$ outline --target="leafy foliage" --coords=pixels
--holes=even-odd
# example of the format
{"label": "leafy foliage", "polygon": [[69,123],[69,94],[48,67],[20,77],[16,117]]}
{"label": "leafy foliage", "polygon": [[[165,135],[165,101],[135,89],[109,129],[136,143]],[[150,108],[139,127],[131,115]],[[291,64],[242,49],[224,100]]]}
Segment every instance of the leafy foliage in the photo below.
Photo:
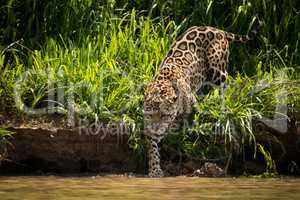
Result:
{"label": "leafy foliage", "polygon": [[7,154],[7,146],[9,143],[9,139],[12,135],[14,133],[3,128],[0,128],[0,164],[3,159],[5,159],[5,157]]}

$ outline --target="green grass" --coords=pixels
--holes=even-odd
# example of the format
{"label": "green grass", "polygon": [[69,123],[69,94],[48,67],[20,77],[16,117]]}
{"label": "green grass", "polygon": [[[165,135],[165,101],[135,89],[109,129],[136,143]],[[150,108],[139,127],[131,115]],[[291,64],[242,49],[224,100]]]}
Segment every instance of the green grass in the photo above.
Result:
{"label": "green grass", "polygon": [[1,161],[3,161],[7,155],[7,146],[10,145],[9,139],[13,134],[13,132],[12,132],[0,127],[0,164],[1,166]]}
{"label": "green grass", "polygon": [[[281,127],[284,127],[286,122],[292,118],[299,120],[300,116],[296,111],[300,109],[298,102],[300,98],[299,80],[296,74],[292,68],[281,68],[277,69],[273,68],[272,72],[265,72],[261,70],[261,66],[257,66],[258,74],[251,77],[239,74],[235,77],[229,77],[226,81],[226,89],[218,87],[212,89],[203,97],[199,97],[198,102],[195,106],[195,111],[191,120],[186,122],[184,126],[176,136],[172,135],[167,138],[166,142],[183,155],[196,159],[223,159],[231,157],[232,153],[239,155],[248,150],[246,149],[252,149],[254,158],[257,152],[261,152],[257,148],[257,139],[260,140],[261,135],[258,129],[255,129],[256,124],[261,120],[272,120],[287,119],[282,122],[277,121]],[[286,106],[286,110],[281,110],[277,108],[282,105]]]}
{"label": "green grass", "polygon": [[[140,138],[143,126],[143,95],[145,86],[153,77],[162,59],[176,36],[178,27],[173,21],[161,23],[160,21],[137,15],[135,9],[130,12],[125,13],[119,18],[108,18],[99,23],[99,34],[94,36],[86,35],[80,44],[74,42],[61,36],[58,40],[49,37],[40,50],[32,50],[24,48],[22,44],[16,44],[1,54],[2,62],[1,66],[3,75],[1,82],[4,96],[1,106],[2,112],[6,111],[35,116],[57,113],[64,115],[70,120],[70,126],[79,121],[86,126],[91,122],[108,123],[124,123],[128,126],[136,127],[129,142],[132,147],[138,151],[142,148]],[[10,62],[5,63],[5,57],[7,52],[14,55],[9,58]],[[24,63],[21,58],[24,54],[28,56]],[[72,121],[74,114],[76,122]],[[7,106],[8,101],[11,105]]]}

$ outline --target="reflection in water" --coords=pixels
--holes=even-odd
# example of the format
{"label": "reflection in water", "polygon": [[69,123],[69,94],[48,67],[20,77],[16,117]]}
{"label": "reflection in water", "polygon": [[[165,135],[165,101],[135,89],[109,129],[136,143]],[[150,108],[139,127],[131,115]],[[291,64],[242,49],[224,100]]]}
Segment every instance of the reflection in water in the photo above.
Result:
{"label": "reflection in water", "polygon": [[60,200],[103,199],[175,199],[217,199],[287,199],[300,199],[300,179],[282,178],[284,179],[264,179],[242,178],[235,179],[231,178],[200,178],[180,177],[156,179],[144,178],[116,177],[117,176],[93,177],[69,177],[41,176],[27,177],[0,177],[0,200],[19,200],[23,199],[30,200],[35,200],[39,199],[48,200],[60,199]]}

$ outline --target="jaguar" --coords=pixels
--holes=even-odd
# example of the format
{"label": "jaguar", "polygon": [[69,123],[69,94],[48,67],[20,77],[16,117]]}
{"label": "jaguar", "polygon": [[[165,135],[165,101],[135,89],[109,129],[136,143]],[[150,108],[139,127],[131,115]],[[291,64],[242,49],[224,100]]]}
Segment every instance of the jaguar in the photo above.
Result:
{"label": "jaguar", "polygon": [[146,86],[144,98],[144,133],[148,141],[148,175],[151,177],[160,177],[164,175],[160,165],[159,143],[168,133],[169,129],[180,122],[185,117],[191,113],[192,108],[196,101],[195,94],[200,90],[203,83],[208,82],[217,85],[221,85],[225,82],[227,75],[229,52],[229,44],[232,42],[239,42],[244,43],[252,39],[257,35],[261,23],[257,18],[258,25],[253,27],[251,31],[246,35],[239,35],[228,32],[209,26],[194,26],[190,28],[177,38],[158,68],[158,72],[153,81]]}

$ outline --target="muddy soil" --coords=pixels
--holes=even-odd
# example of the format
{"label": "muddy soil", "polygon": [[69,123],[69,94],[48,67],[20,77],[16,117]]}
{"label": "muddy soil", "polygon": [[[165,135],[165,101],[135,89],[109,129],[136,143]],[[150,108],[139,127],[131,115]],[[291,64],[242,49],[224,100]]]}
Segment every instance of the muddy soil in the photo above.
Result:
{"label": "muddy soil", "polygon": [[[41,174],[50,173],[69,174],[78,173],[117,174],[132,173],[145,175],[147,172],[147,166],[146,155],[139,156],[130,149],[128,144],[129,132],[125,131],[115,130],[116,127],[104,127],[98,130],[93,130],[93,127],[73,128],[68,127],[67,123],[61,117],[15,120],[2,117],[2,126],[15,133],[11,139],[7,149],[7,157],[0,162],[0,174],[9,174],[13,173],[24,174],[29,174],[36,173]],[[240,175],[246,172],[250,174],[260,174],[266,171],[266,163],[263,157],[258,155],[256,159],[253,159],[253,152],[249,153],[248,157],[235,158],[232,162],[227,163],[227,160],[194,160],[176,153],[163,144],[162,147],[162,167],[167,176],[187,175],[188,176],[201,176],[218,177],[230,174],[236,175]],[[280,173],[288,174],[292,169],[294,174],[299,176],[300,156],[300,128],[290,122],[288,132],[283,134],[263,124],[257,127],[255,131],[261,133],[257,137],[257,142],[264,145],[271,154],[276,163],[277,169]]]}

